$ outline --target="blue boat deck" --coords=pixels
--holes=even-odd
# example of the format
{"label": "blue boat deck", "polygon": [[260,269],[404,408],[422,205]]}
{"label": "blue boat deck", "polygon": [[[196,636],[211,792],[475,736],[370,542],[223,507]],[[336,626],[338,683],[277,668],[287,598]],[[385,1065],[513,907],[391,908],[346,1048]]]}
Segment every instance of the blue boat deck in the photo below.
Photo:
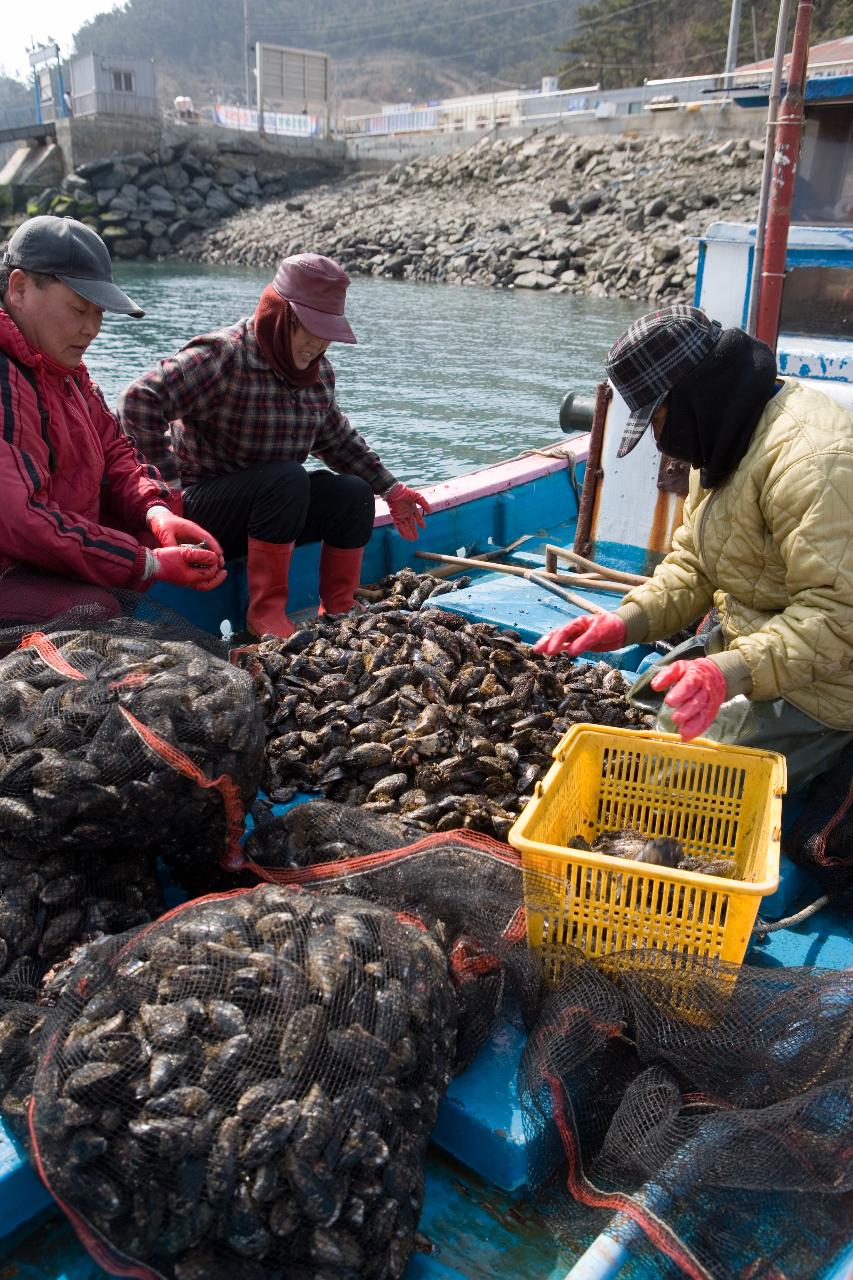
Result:
{"label": "blue boat deck", "polygon": [[[408,1280],[477,1280],[481,1277],[511,1277],[515,1280],[561,1280],[588,1242],[579,1242],[575,1258],[562,1256],[525,1195],[527,1159],[516,1081],[524,1037],[508,1024],[498,1029],[466,1072],[454,1080],[441,1106],[426,1170],[426,1194],[420,1229],[432,1251],[415,1253],[408,1270]],[[532,568],[543,564],[545,540],[570,546],[574,535],[575,497],[564,472],[543,477],[518,493],[501,494],[432,515],[417,549],[476,554],[509,544],[536,526],[539,536],[526,542],[514,559]],[[13,1139],[0,1130],[0,1275],[21,1280],[94,1280],[104,1274],[76,1241]],[[443,596],[435,602],[475,620],[517,629],[530,642],[580,610],[524,579],[477,571],[469,587]],[[846,968],[851,958],[849,923],[826,909],[796,928],[783,929],[752,945],[745,962],[766,966],[815,965]],[[245,610],[245,577],[239,562],[222,588],[201,598],[170,588],[158,588],[155,595],[215,634],[226,616],[237,631]],[[430,562],[410,560],[410,549],[387,527],[377,530],[367,552],[362,581],[372,582],[408,563],[429,572]],[[817,888],[801,870],[784,861],[779,891],[762,904],[761,917],[774,921],[818,895]],[[293,565],[291,599],[295,610],[316,606],[317,547],[300,547]],[[607,657],[629,673],[652,651],[634,645]],[[847,1264],[840,1259],[824,1273],[825,1280],[841,1280]],[[616,596],[592,593],[590,600],[612,609]],[[620,1274],[630,1275],[630,1263]]]}

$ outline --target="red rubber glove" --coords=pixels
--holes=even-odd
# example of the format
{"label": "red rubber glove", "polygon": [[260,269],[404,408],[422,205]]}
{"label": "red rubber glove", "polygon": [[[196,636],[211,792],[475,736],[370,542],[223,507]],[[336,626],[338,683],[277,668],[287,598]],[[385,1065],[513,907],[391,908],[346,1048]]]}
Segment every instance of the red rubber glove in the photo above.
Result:
{"label": "red rubber glove", "polygon": [[384,496],[389,508],[392,520],[398,533],[407,540],[417,540],[418,530],[425,527],[424,515],[430,513],[430,507],[423,495],[398,481]]}
{"label": "red rubber glove", "polygon": [[223,582],[227,576],[218,552],[189,545],[158,547],[148,553],[156,560],[156,576],[158,580],[199,590],[212,590]]}
{"label": "red rubber glove", "polygon": [[710,727],[727,695],[727,686],[725,678],[719,667],[708,658],[699,658],[691,660],[677,660],[659,671],[651,681],[651,687],[657,691],[667,688],[671,690],[664,702],[674,710],[672,717],[674,723],[678,726],[682,740],[688,741],[702,734]]}
{"label": "red rubber glove", "polygon": [[211,534],[194,522],[176,515],[164,506],[157,506],[150,509],[146,516],[148,525],[161,547],[174,547],[181,543],[197,544],[203,542],[220,557],[220,567],[225,564],[221,547]]}
{"label": "red rubber glove", "polygon": [[551,655],[565,651],[571,658],[586,652],[606,652],[624,647],[627,638],[626,623],[614,613],[606,613],[578,617],[540,638],[533,646],[534,651]]}

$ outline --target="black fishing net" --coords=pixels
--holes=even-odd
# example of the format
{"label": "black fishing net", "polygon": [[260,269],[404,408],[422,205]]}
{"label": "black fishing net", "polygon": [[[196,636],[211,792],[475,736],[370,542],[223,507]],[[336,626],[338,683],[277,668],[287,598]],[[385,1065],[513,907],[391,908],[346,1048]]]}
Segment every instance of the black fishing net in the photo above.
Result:
{"label": "black fishing net", "polygon": [[19,973],[43,972],[64,959],[78,942],[105,934],[120,933],[155,917],[163,909],[153,854],[143,851],[130,857],[119,849],[91,849],[62,850],[44,855],[30,849],[18,856],[10,852],[0,853],[0,990],[3,982],[14,983]]}
{"label": "black fishing net", "polygon": [[[245,851],[258,875],[275,883],[296,883],[326,892],[345,892],[388,907],[428,930],[445,953],[459,1011],[455,1071],[467,1066],[503,1017],[529,1025],[534,1017],[541,986],[540,964],[527,945],[521,862],[515,850],[478,833],[459,831],[407,840],[399,824],[378,819],[360,809],[325,801],[310,801],[265,824],[248,840]],[[534,877],[528,877],[527,896],[534,894]]]}
{"label": "black fishing net", "polygon": [[77,962],[94,957],[102,947],[111,947],[114,939],[99,933],[92,941],[75,946],[66,957],[45,973],[43,964],[35,960],[18,959],[7,968],[0,980],[0,1115],[13,1132],[27,1144],[29,1137],[27,1117],[45,1019],[64,991]]}
{"label": "black fishing net", "polygon": [[136,1265],[132,1274],[189,1280],[303,1280],[401,1277],[411,1252],[423,1193],[423,1152],[451,1069],[456,1033],[455,1007],[443,955],[429,936],[383,908],[357,899],[264,885],[191,902],[75,967],[45,1025],[30,1122],[32,1145],[40,1172],[93,1256],[108,1269]]}
{"label": "black fishing net", "polygon": [[814,780],[808,790],[801,815],[783,836],[782,846],[785,853],[814,876],[828,893],[834,896],[853,893],[853,743],[847,747],[834,767]]}
{"label": "black fishing net", "polygon": [[245,808],[256,792],[262,762],[263,728],[249,676],[160,623],[117,618],[85,630],[51,628],[23,635],[18,648],[0,660],[0,851],[17,856],[124,849],[124,861],[154,852],[172,863],[182,884],[198,893],[209,887],[218,861],[239,866],[239,841]]}
{"label": "black fishing net", "polygon": [[268,869],[297,869],[332,861],[337,861],[408,845],[422,838],[422,831],[388,814],[380,818],[362,809],[318,798],[297,804],[282,814],[273,817],[270,802],[259,799],[251,809],[255,826],[245,845],[246,856],[252,862]]}
{"label": "black fishing net", "polygon": [[227,649],[220,638],[193,625],[182,615],[145,594],[117,588],[107,588],[35,571],[17,569],[0,574],[0,657],[17,648],[24,636],[36,630],[49,632],[77,630],[106,629],[121,634],[139,634],[190,641],[213,654],[227,658]]}
{"label": "black fishing net", "polygon": [[633,1255],[631,1276],[734,1280],[809,1280],[848,1238],[853,1217],[853,1114],[853,977],[852,973],[796,969],[768,970],[634,952],[591,963],[577,956],[543,1007],[522,1059],[520,1084],[530,1162],[530,1186],[556,1234],[575,1253],[604,1229]]}

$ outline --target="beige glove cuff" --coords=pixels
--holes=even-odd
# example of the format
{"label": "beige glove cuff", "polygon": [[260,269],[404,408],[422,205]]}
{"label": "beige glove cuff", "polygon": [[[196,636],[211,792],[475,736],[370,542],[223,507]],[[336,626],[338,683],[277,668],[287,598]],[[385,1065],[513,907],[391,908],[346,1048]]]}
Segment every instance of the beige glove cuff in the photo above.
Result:
{"label": "beige glove cuff", "polygon": [[739,693],[748,696],[752,693],[753,681],[749,668],[743,656],[736,650],[727,650],[718,654],[709,655],[709,660],[715,663],[721,671],[726,681],[728,696],[733,697]]}
{"label": "beige glove cuff", "polygon": [[641,643],[646,637],[648,632],[648,621],[642,609],[634,603],[629,603],[620,606],[613,612],[622,620],[626,627],[626,637],[625,644]]}

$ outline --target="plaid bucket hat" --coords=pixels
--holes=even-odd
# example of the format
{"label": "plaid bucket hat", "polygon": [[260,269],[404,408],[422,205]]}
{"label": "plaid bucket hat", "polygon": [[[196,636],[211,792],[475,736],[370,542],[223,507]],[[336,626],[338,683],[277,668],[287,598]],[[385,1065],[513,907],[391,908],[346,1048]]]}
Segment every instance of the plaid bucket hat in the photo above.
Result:
{"label": "plaid bucket hat", "polygon": [[635,321],[609,351],[605,361],[607,374],[631,411],[617,454],[620,458],[626,456],[637,444],[647,429],[656,410],[670,391],[714,349],[722,333],[722,326],[697,308],[684,304],[676,304],[648,314]]}

